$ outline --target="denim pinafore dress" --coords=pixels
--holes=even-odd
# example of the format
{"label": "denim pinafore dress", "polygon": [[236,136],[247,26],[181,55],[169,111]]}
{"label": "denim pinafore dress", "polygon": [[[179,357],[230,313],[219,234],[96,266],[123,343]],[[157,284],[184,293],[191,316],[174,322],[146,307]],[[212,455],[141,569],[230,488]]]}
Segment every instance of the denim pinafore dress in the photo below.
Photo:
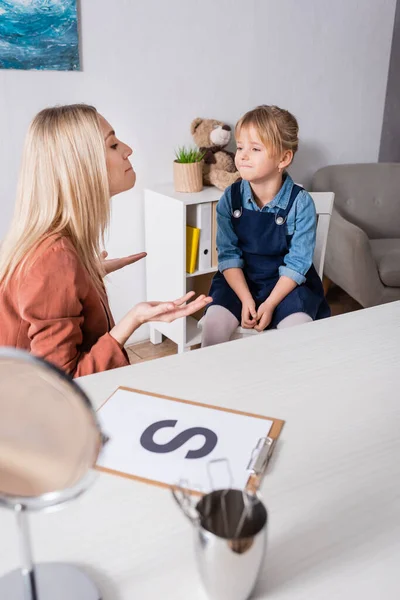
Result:
{"label": "denim pinafore dress", "polygon": [[[243,208],[241,198],[239,181],[231,186],[232,210],[231,218],[234,230],[238,238],[244,262],[243,272],[257,309],[269,296],[279,279],[279,267],[284,264],[284,259],[289,250],[291,236],[287,236],[285,223],[288,215],[298,194],[303,188],[294,184],[286,209],[279,209],[277,213],[253,211]],[[306,275],[306,281],[288,294],[275,309],[272,320],[267,329],[275,328],[285,318],[293,313],[302,312],[307,314],[314,320],[330,317],[330,309],[325,299],[322,284],[313,264]],[[220,305],[226,308],[241,322],[242,303],[236,294],[228,284],[223,274],[218,271],[213,279],[209,294],[213,298],[213,302],[208,306]]]}

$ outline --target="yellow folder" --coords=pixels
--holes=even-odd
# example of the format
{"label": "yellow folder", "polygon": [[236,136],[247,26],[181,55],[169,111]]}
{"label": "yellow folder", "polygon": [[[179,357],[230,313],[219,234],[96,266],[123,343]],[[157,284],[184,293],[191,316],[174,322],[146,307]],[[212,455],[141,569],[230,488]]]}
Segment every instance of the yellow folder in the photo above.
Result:
{"label": "yellow folder", "polygon": [[200,229],[190,226],[186,226],[186,269],[187,273],[191,274],[195,271],[199,245]]}

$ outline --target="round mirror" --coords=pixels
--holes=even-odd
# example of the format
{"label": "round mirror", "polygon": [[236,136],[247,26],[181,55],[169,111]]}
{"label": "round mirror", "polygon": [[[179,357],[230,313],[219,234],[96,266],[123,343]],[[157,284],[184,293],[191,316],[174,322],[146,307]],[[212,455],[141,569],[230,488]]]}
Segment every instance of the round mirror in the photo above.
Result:
{"label": "round mirror", "polygon": [[[87,396],[71,378],[50,364],[21,351],[5,348],[0,350],[0,505],[14,509],[17,515],[21,537],[24,546],[22,571],[13,572],[0,579],[0,598],[61,598],[60,590],[64,584],[59,577],[69,579],[65,592],[75,594],[67,597],[77,597],[76,592],[86,586],[85,598],[100,598],[86,576],[71,566],[46,564],[33,567],[31,563],[26,513],[31,510],[42,510],[57,506],[80,495],[92,481],[97,457],[106,438],[102,435],[95,413]],[[57,581],[57,592],[49,589],[49,581]],[[29,587],[30,595],[26,595]]]}

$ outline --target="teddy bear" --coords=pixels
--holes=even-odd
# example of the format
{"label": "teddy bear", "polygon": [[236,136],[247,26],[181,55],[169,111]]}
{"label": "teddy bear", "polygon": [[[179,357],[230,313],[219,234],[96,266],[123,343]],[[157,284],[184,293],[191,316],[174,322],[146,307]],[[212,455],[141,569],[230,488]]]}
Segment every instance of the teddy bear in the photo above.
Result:
{"label": "teddy bear", "polygon": [[234,154],[224,149],[228,144],[231,138],[231,127],[220,121],[212,119],[195,118],[191,125],[191,132],[194,140],[200,151],[204,153],[203,179],[204,185],[213,185],[223,191],[229,186],[240,179],[240,175],[236,168],[234,161]]}

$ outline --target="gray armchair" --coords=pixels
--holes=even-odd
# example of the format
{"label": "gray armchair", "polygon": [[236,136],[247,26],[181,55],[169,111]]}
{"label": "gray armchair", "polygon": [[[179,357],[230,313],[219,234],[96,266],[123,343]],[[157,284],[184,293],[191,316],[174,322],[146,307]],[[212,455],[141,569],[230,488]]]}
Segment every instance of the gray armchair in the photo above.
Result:
{"label": "gray armchair", "polygon": [[331,191],[335,193],[334,208],[330,223],[324,269],[324,274],[343,289],[364,307],[372,306],[400,299],[400,164],[384,163],[376,164],[361,164],[336,165],[323,168],[315,173],[312,183],[312,191]]}

